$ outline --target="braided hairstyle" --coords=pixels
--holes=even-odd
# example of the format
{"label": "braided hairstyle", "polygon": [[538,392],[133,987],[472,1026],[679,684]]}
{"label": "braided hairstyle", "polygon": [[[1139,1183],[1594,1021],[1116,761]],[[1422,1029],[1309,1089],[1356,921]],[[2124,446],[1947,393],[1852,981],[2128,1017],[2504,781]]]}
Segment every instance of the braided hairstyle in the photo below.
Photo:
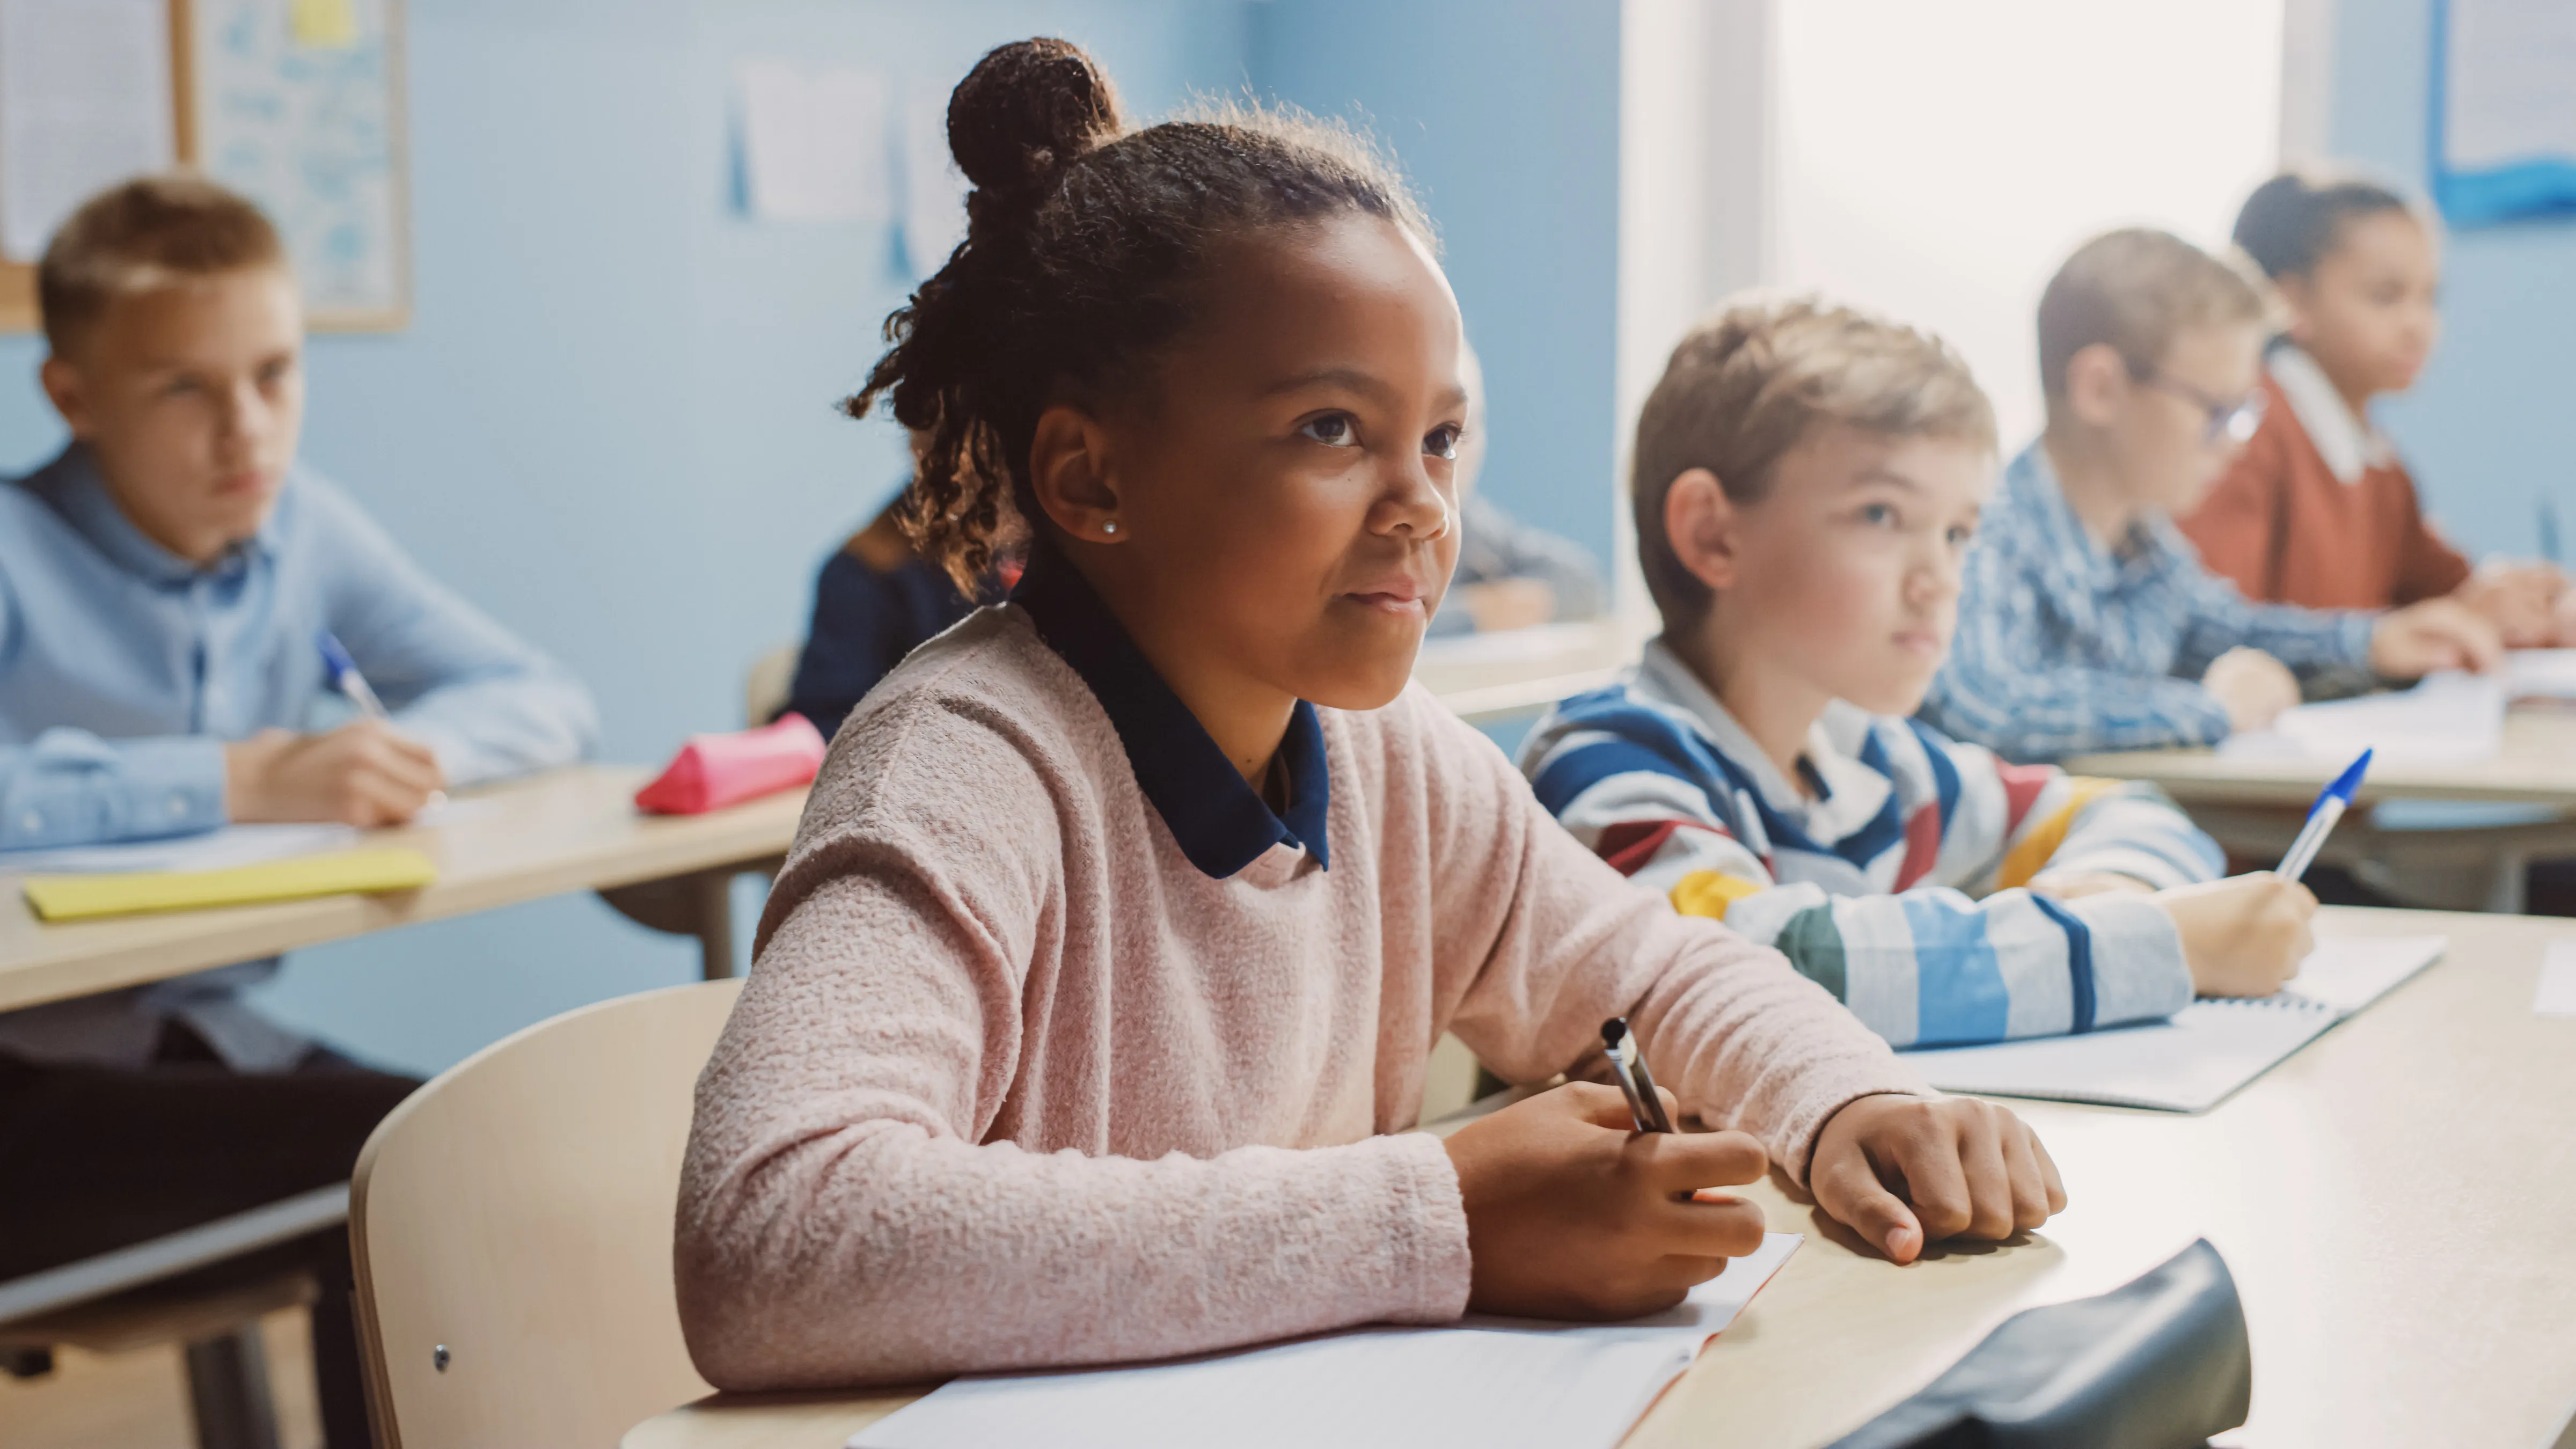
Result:
{"label": "braided hairstyle", "polygon": [[884,327],[889,348],[843,411],[862,418],[884,398],[898,422],[927,437],[896,515],[917,547],[973,594],[1000,553],[1042,519],[1027,476],[1037,419],[1060,396],[1094,399],[1147,384],[1151,352],[1186,326],[1215,245],[1228,236],[1354,212],[1388,220],[1431,242],[1431,224],[1392,165],[1351,128],[1241,103],[1130,131],[1108,77],[1074,44],[1044,37],[1004,45],[985,55],[953,92],[946,117],[952,154],[970,183],[967,238]]}

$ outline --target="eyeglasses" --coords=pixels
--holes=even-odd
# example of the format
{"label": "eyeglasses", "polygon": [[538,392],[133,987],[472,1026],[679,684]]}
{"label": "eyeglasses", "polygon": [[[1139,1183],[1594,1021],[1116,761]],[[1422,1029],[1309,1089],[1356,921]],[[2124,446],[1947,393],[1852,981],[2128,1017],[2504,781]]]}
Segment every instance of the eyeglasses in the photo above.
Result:
{"label": "eyeglasses", "polygon": [[2160,389],[2189,402],[2205,411],[2205,427],[2201,441],[2206,447],[2225,443],[2241,445],[2252,439],[2265,413],[2266,397],[2260,390],[2235,400],[2218,399],[2190,384],[2171,377],[2154,368],[2130,366],[2131,377],[2142,384]]}

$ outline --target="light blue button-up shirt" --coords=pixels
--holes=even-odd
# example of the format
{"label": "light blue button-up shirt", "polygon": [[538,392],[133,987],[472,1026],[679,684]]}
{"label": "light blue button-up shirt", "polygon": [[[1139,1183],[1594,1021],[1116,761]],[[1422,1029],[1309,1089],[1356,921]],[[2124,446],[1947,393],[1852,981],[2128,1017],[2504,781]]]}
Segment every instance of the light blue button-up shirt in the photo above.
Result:
{"label": "light blue button-up shirt", "polygon": [[[465,785],[577,760],[596,742],[596,710],[585,687],[568,672],[427,576],[336,487],[299,465],[258,533],[204,567],[183,560],[149,539],[119,511],[85,450],[76,445],[28,477],[0,484],[0,850],[132,840],[208,831],[227,821],[223,744],[269,727],[319,729],[346,717],[314,644],[324,628],[341,639],[402,730],[432,748],[450,784]],[[233,1064],[250,1070],[288,1065],[306,1046],[234,1001],[236,990],[275,969],[265,961],[131,991],[0,1015],[0,1049],[35,1058],[133,1064],[149,1057],[164,1015],[184,1016]]]}

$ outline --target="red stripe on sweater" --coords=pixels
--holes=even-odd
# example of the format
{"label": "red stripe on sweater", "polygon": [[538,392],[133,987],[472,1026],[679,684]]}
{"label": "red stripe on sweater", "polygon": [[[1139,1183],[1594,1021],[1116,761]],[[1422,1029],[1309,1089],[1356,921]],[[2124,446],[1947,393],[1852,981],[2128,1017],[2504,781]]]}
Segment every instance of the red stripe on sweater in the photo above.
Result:
{"label": "red stripe on sweater", "polygon": [[2009,840],[2020,828],[2025,817],[2038,797],[2058,773],[2055,767],[2047,765],[2017,765],[1998,761],[1997,772],[2006,794],[2007,806],[2005,838]]}
{"label": "red stripe on sweater", "polygon": [[1604,828],[1596,845],[1596,852],[1624,875],[1632,875],[1650,863],[1675,832],[1682,829],[1706,830],[1722,836],[1728,833],[1696,821],[1668,819],[1658,820],[1623,821]]}
{"label": "red stripe on sweater", "polygon": [[1926,803],[1913,814],[1906,827],[1906,853],[1893,888],[1899,892],[1907,891],[1933,870],[1940,849],[1941,823],[1937,803]]}

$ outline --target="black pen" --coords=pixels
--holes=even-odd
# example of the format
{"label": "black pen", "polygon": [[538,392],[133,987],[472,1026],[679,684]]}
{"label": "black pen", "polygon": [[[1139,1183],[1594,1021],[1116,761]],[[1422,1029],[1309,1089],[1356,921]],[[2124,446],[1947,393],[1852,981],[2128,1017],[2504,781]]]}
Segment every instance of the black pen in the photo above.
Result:
{"label": "black pen", "polygon": [[1609,1061],[1630,1106],[1636,1131],[1670,1133],[1674,1131],[1634,1035],[1623,1018],[1611,1018],[1602,1025],[1602,1038]]}

